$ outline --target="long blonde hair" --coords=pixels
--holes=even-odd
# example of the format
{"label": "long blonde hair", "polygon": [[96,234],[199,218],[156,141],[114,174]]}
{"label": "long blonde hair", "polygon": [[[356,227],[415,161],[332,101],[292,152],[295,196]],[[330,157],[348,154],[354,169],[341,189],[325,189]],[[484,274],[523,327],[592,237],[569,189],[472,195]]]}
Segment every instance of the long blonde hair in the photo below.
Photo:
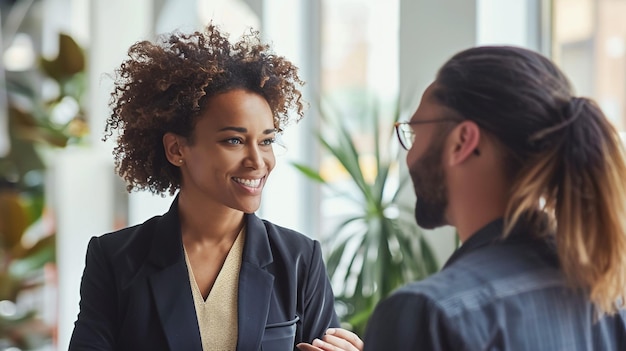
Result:
{"label": "long blonde hair", "polygon": [[[514,184],[506,216],[508,233],[524,214],[537,208],[537,204],[541,204],[541,209],[551,215],[556,231],[556,239],[559,258],[563,271],[571,284],[588,289],[590,298],[598,308],[599,312],[612,314],[624,305],[626,281],[626,237],[625,233],[626,211],[626,185],[623,178],[626,174],[626,165],[624,161],[624,152],[619,135],[593,102],[586,99],[576,99],[576,111],[592,119],[594,126],[587,132],[595,134],[596,144],[588,147],[594,148],[593,157],[588,157],[583,164],[575,162],[569,156],[559,161],[564,156],[558,149],[550,150],[523,169]],[[577,152],[574,145],[563,145],[573,153]]]}

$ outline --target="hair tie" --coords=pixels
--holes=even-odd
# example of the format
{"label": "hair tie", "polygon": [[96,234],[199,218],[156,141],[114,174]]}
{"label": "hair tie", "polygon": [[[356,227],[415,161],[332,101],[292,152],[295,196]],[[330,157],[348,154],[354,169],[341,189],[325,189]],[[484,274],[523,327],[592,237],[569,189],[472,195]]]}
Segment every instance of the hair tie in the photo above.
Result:
{"label": "hair tie", "polygon": [[532,142],[542,139],[548,135],[558,131],[564,129],[575,122],[579,117],[582,113],[579,113],[579,107],[581,103],[585,103],[586,99],[581,97],[572,96],[565,105],[562,110],[566,119],[556,125],[539,131],[530,136],[529,141]]}

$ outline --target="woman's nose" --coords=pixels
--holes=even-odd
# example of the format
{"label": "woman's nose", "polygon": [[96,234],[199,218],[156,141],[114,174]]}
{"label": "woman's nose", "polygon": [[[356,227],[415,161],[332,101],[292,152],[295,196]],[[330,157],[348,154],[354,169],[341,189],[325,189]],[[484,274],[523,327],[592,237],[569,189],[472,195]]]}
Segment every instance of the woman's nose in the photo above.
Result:
{"label": "woman's nose", "polygon": [[265,162],[263,155],[263,152],[258,145],[254,144],[246,147],[246,157],[244,161],[244,165],[251,168],[256,169],[262,168],[264,166]]}

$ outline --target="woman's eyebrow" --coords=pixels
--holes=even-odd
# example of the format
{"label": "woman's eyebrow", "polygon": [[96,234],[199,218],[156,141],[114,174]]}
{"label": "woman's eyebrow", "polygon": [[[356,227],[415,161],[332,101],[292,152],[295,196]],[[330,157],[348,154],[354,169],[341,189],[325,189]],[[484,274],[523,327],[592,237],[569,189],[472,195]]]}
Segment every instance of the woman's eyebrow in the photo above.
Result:
{"label": "woman's eyebrow", "polygon": [[228,131],[230,130],[242,133],[246,133],[247,131],[247,129],[243,127],[240,127],[229,126],[219,129],[220,133],[222,131]]}
{"label": "woman's eyebrow", "polygon": [[[241,127],[228,126],[220,129],[219,128],[220,133],[222,131],[235,131],[241,133],[246,133],[248,132],[247,128]],[[267,129],[263,131],[263,134],[269,134],[273,133],[277,131],[275,128],[270,128],[272,129]]]}

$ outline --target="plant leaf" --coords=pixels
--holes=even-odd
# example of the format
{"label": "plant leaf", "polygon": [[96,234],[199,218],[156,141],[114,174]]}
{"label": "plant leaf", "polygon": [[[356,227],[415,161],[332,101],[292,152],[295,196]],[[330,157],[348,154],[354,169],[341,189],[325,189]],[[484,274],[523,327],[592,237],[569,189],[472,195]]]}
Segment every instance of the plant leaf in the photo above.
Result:
{"label": "plant leaf", "polygon": [[59,36],[59,52],[56,58],[52,60],[48,60],[44,58],[40,58],[40,64],[44,72],[59,83],[75,74],[81,72],[85,69],[85,58],[82,48],[76,43],[72,37],[66,34],[60,33]]}
{"label": "plant leaf", "polygon": [[295,162],[291,162],[292,165],[308,178],[322,184],[327,184],[327,183],[322,177],[319,173],[319,172],[313,169],[306,165],[299,163]]}
{"label": "plant leaf", "polygon": [[[438,265],[430,246],[419,227],[415,224],[413,198],[400,195],[410,186],[410,175],[402,171],[397,183],[390,176],[396,176],[394,165],[400,153],[392,154],[391,141],[396,142],[393,127],[387,130],[383,126],[392,124],[383,119],[380,104],[374,104],[363,119],[371,117],[367,124],[373,130],[374,144],[367,156],[375,156],[373,184],[368,182],[361,164],[363,157],[359,153],[355,139],[345,121],[354,117],[335,115],[339,109],[334,108],[335,117],[327,112],[334,106],[327,101],[323,101],[322,119],[326,127],[326,133],[316,132],[316,137],[323,149],[343,167],[350,177],[348,186],[342,179],[342,191],[332,187],[333,183],[323,182],[334,194],[354,201],[355,206],[344,220],[340,220],[333,234],[324,236],[323,244],[329,251],[326,261],[328,272],[334,283],[344,282],[343,286],[335,288],[336,299],[350,306],[346,315],[341,317],[357,330],[363,330],[375,304],[398,287],[414,279],[421,279],[437,271]],[[320,183],[324,181],[319,172],[294,162],[293,166],[309,179]],[[400,110],[397,106],[393,116],[394,122],[399,119]],[[391,200],[385,195],[391,191],[391,196]],[[395,207],[398,211],[386,211]]]}

